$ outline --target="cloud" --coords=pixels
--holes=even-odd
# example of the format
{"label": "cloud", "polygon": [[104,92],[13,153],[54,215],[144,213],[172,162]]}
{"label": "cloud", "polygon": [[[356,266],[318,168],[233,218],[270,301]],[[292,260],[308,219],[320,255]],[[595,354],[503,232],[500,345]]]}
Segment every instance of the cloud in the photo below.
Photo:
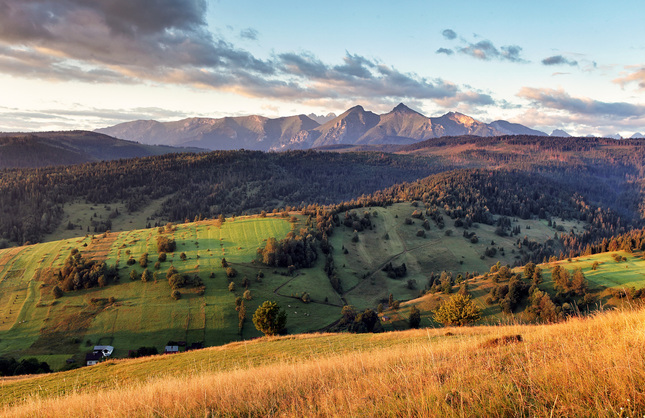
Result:
{"label": "cloud", "polygon": [[257,40],[258,38],[259,32],[256,30],[252,28],[248,28],[241,30],[239,35],[242,39],[253,40]]}
{"label": "cloud", "polygon": [[516,45],[512,45],[502,46],[499,50],[490,40],[483,40],[476,43],[470,43],[466,46],[459,49],[459,52],[481,60],[486,60],[486,61],[494,59],[522,63],[526,61],[520,57],[522,48]]}
{"label": "cloud", "polygon": [[439,48],[435,53],[439,54],[443,54],[450,55],[454,54],[454,51],[451,49],[445,48],[441,47],[443,48]]}
{"label": "cloud", "polygon": [[509,121],[523,124],[546,132],[550,132],[555,129],[562,129],[573,135],[584,136],[591,133],[595,135],[599,132],[621,133],[625,137],[629,137],[635,132],[642,131],[645,124],[645,117],[637,118],[620,118],[600,119],[597,115],[570,113],[565,111],[554,109],[542,109],[530,108],[512,118],[509,118]]}
{"label": "cloud", "polygon": [[44,109],[28,111],[12,108],[0,107],[0,131],[15,131],[27,129],[37,130],[84,129],[93,129],[97,126],[107,126],[133,120],[174,120],[188,117],[190,116],[183,112],[154,107],[142,107],[127,109],[115,109],[83,108],[77,106],[67,109]]}
{"label": "cloud", "polygon": [[562,65],[577,66],[578,62],[577,61],[568,59],[561,55],[557,55],[545,58],[541,61],[543,65],[551,66],[552,65]]}
{"label": "cloud", "polygon": [[453,40],[457,38],[457,33],[454,31],[450,29],[446,29],[442,31],[442,35],[445,39],[449,40]]}
{"label": "cloud", "polygon": [[612,82],[619,84],[623,87],[628,84],[637,83],[640,89],[645,89],[645,66],[637,68],[632,72],[628,74],[623,75],[622,77],[617,78]]}
{"label": "cloud", "polygon": [[604,102],[588,98],[579,98],[573,97],[562,90],[529,88],[524,86],[517,95],[517,96],[528,100],[542,107],[553,109],[563,110],[575,114],[593,115],[597,117],[614,118],[642,118],[645,113],[645,105],[627,103],[625,102]]}
{"label": "cloud", "polygon": [[[215,89],[245,96],[304,102],[321,99],[353,101],[363,99],[393,100],[482,101],[476,94],[442,79],[422,77],[415,73],[403,72],[378,60],[347,52],[339,63],[325,63],[309,52],[284,52],[262,59],[209,32],[205,19],[207,4],[205,0],[50,0],[0,0],[0,72],[18,77],[62,81],[78,81],[92,83],[140,83],[185,85],[203,89]],[[257,39],[258,32],[248,27],[239,33],[240,38]],[[501,49],[500,56],[512,56],[517,52]]]}

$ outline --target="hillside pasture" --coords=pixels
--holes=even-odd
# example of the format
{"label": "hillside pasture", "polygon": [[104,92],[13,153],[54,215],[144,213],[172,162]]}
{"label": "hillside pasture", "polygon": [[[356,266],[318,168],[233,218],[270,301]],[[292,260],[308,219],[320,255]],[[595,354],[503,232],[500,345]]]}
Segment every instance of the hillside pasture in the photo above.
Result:
{"label": "hillside pasture", "polygon": [[[84,353],[94,345],[106,341],[115,346],[114,357],[128,356],[128,351],[143,346],[156,346],[161,352],[167,341],[203,342],[207,345],[219,345],[239,339],[234,299],[244,291],[240,283],[236,292],[228,292],[228,280],[220,260],[225,257],[238,272],[237,280],[249,275],[254,280],[259,268],[253,263],[257,250],[268,237],[283,238],[293,226],[281,217],[253,217],[201,222],[176,225],[172,230],[161,234],[176,239],[177,249],[155,270],[154,265],[158,260],[156,238],[160,235],[157,228],[91,235],[29,246],[10,248],[0,252],[0,355],[27,356],[56,359],[56,364],[62,364],[58,356],[72,357],[82,364]],[[53,299],[51,273],[60,268],[71,249],[78,249],[85,259],[105,260],[107,264],[118,266],[119,282],[105,287],[68,292],[60,299]],[[199,277],[205,286],[203,295],[197,287],[181,288],[182,297],[175,301],[170,296],[171,290],[165,276],[170,265],[189,278]],[[261,297],[276,299],[273,290],[291,278],[278,274],[268,274],[265,283],[251,283],[258,298],[249,303],[247,328],[252,328],[250,318]],[[130,272],[134,270],[139,278],[144,269],[138,262],[143,253],[148,253],[148,272],[158,274],[158,279],[144,283],[139,280],[131,281]],[[301,331],[308,329],[305,316],[302,321],[289,321],[292,328]],[[325,325],[321,315],[314,315],[321,327]],[[254,329],[249,331],[250,336],[259,336]],[[281,303],[291,302],[292,298],[282,298]],[[131,257],[135,261],[131,266],[127,262]],[[179,257],[185,252],[185,262]]]}

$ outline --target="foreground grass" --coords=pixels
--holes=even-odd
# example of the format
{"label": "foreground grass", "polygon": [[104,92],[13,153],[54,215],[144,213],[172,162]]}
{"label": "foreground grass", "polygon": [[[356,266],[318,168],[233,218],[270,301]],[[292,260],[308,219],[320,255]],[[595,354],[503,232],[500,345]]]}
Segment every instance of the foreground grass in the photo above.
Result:
{"label": "foreground grass", "polygon": [[[376,335],[320,335],[266,339],[172,356],[108,363],[82,370],[3,383],[1,390],[4,416],[243,416],[247,415],[316,416],[642,416],[645,411],[645,331],[645,309],[630,311],[615,311],[553,325],[429,329]],[[522,342],[496,345],[490,343],[491,339],[517,334],[522,336]]]}

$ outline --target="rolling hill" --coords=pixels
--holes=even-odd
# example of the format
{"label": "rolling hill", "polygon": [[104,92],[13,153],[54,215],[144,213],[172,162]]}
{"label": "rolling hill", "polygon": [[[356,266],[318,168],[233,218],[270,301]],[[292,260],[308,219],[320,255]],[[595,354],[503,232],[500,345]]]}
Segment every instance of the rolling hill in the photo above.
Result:
{"label": "rolling hill", "polygon": [[258,116],[228,117],[219,119],[201,118],[191,118],[173,122],[141,121],[128,122],[95,130],[108,135],[149,144],[164,144],[178,146],[194,146],[211,149],[237,149],[270,150],[303,149],[343,144],[408,144],[431,138],[461,135],[490,136],[503,135],[547,135],[519,124],[502,121],[486,124],[459,113],[451,112],[437,118],[429,118],[400,103],[390,112],[380,115],[366,110],[360,105],[352,107],[339,116],[329,115],[323,119],[317,118],[322,124],[304,115],[293,116],[275,119]]}
{"label": "rolling hill", "polygon": [[0,133],[0,168],[38,167],[79,164],[91,162],[150,156],[181,152],[199,152],[204,150],[193,148],[177,148],[169,146],[144,145],[133,141],[118,139],[103,134],[86,131],[70,131],[68,132],[43,132],[23,134],[11,133]]}
{"label": "rolling hill", "polygon": [[638,309],[633,311],[612,311],[586,318],[573,318],[561,324],[534,326],[514,325],[413,330],[380,334],[319,334],[268,338],[172,355],[126,360],[114,360],[78,370],[3,381],[0,401],[4,406],[0,413],[8,417],[37,416],[283,416],[588,416],[642,416],[645,412],[645,401],[640,393],[645,381],[645,365],[642,354],[645,339],[642,329],[645,311]]}

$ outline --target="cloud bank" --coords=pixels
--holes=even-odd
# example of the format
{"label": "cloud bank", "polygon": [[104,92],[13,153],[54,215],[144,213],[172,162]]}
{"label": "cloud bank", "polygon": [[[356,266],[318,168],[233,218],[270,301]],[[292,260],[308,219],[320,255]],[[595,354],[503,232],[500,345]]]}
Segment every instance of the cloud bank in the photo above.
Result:
{"label": "cloud bank", "polygon": [[[48,80],[127,84],[152,83],[184,85],[227,91],[246,96],[298,101],[343,98],[347,100],[373,99],[466,100],[482,100],[477,94],[440,78],[426,78],[413,73],[399,71],[394,66],[347,52],[339,64],[324,63],[308,52],[285,52],[261,59],[225,40],[214,36],[208,29],[205,18],[208,3],[204,0],[5,0],[0,3],[0,71],[5,74]],[[251,28],[240,30],[238,37],[247,40],[257,40],[258,32]],[[442,35],[448,39],[456,37],[454,31],[446,30]]]}

